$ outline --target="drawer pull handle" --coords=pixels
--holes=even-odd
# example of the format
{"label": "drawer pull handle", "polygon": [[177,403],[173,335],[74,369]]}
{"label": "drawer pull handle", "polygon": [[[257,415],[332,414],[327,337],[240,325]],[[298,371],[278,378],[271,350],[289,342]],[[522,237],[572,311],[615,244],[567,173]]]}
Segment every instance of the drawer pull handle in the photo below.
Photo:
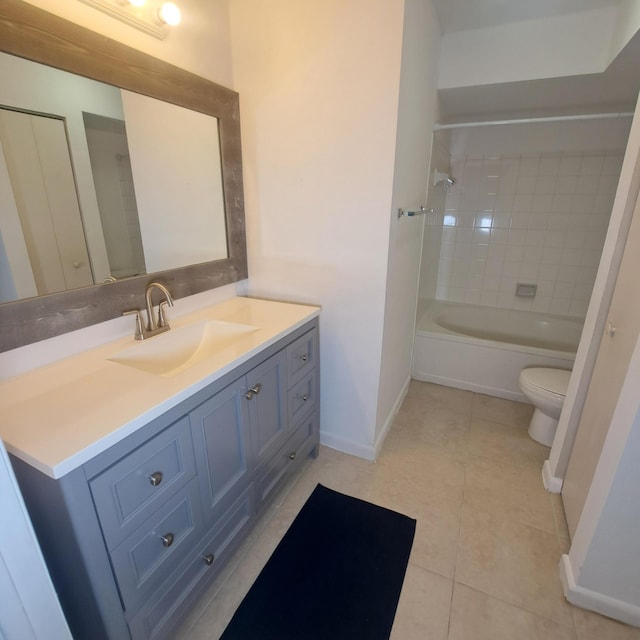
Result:
{"label": "drawer pull handle", "polygon": [[304,363],[306,363],[308,360],[308,355],[306,354],[300,356],[300,360]]}
{"label": "drawer pull handle", "polygon": [[309,399],[309,396],[307,394],[301,395],[303,396],[298,395],[298,398],[305,402]]}
{"label": "drawer pull handle", "polygon": [[290,460],[294,460],[296,456],[297,451],[294,451],[290,453],[289,454],[288,456]]}
{"label": "drawer pull handle", "polygon": [[254,396],[259,394],[261,390],[262,386],[260,383],[257,383],[245,393],[243,394],[246,399],[251,400]]}
{"label": "drawer pull handle", "polygon": [[213,563],[215,559],[215,555],[212,553],[210,553],[202,557],[204,561],[207,566],[211,566]]}
{"label": "drawer pull handle", "polygon": [[166,547],[170,547],[174,541],[174,534],[172,533],[168,533],[163,536],[161,536],[162,544]]}
{"label": "drawer pull handle", "polygon": [[150,481],[151,485],[155,487],[159,485],[162,482],[163,476],[162,472],[158,471],[157,471],[153,473],[147,476],[147,477]]}

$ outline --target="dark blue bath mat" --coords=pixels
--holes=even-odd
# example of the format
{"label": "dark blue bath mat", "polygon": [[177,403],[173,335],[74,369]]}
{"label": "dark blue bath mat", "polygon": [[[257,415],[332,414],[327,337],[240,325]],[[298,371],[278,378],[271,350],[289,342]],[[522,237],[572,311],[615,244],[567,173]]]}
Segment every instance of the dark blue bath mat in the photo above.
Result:
{"label": "dark blue bath mat", "polygon": [[221,638],[225,640],[388,640],[393,622],[415,532],[416,521],[404,515],[334,491],[319,484],[294,521],[239,607]]}

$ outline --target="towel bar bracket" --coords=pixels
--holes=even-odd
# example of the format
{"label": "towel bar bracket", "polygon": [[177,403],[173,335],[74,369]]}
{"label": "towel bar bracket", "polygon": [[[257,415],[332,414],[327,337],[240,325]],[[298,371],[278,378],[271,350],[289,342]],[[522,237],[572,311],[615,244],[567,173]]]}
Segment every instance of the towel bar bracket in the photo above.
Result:
{"label": "towel bar bracket", "polygon": [[400,207],[397,211],[397,215],[398,219],[405,217],[411,217],[428,214],[429,213],[434,213],[434,208],[425,208],[424,206],[420,206],[420,209],[417,211],[412,211],[404,210]]}

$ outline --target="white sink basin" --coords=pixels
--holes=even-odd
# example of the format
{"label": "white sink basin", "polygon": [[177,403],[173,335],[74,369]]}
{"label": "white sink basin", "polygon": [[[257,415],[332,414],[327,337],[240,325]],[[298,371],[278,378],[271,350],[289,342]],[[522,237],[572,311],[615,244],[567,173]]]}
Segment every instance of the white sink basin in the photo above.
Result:
{"label": "white sink basin", "polygon": [[254,326],[214,320],[206,320],[172,330],[138,343],[119,352],[108,359],[114,362],[150,373],[162,376],[174,375],[231,346],[237,341],[248,334],[257,330]]}

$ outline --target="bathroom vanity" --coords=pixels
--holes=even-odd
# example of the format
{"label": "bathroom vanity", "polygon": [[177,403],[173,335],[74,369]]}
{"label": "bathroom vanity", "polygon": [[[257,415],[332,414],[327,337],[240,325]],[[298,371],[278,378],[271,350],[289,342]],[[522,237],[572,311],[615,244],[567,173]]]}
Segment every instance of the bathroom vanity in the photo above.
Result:
{"label": "bathroom vanity", "polygon": [[136,344],[132,336],[2,382],[0,388],[1,434],[5,441],[57,591],[75,638],[168,638],[195,601],[219,573],[262,512],[307,456],[317,456],[319,437],[319,395],[318,328],[319,308],[243,298],[236,298],[178,319],[167,333]]}

